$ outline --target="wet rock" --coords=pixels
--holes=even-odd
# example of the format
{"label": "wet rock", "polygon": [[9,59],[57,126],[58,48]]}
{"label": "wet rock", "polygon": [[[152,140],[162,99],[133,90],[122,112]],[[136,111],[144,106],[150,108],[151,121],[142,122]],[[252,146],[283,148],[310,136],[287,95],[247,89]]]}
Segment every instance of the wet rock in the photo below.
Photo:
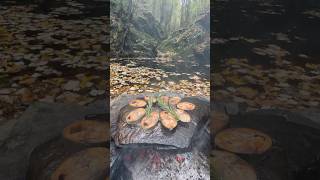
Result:
{"label": "wet rock", "polygon": [[76,80],[71,80],[67,82],[63,87],[65,90],[78,91],[80,90],[80,82]]}
{"label": "wet rock", "polygon": [[0,95],[5,95],[6,93],[6,95],[10,94],[16,90],[12,88],[3,88],[5,89],[0,89]]}
{"label": "wet rock", "polygon": [[31,90],[27,88],[23,88],[23,89],[18,90],[15,94],[19,96],[20,96],[22,102],[27,103],[29,103],[33,101],[35,97],[35,96],[31,91]]}
{"label": "wet rock", "polygon": [[107,92],[104,90],[98,90],[94,89],[92,90],[91,90],[89,94],[92,96],[97,96],[105,94]]}
{"label": "wet rock", "polygon": [[69,92],[65,92],[60,95],[56,97],[56,99],[58,102],[73,103],[77,103],[80,97],[80,95],[75,93]]}

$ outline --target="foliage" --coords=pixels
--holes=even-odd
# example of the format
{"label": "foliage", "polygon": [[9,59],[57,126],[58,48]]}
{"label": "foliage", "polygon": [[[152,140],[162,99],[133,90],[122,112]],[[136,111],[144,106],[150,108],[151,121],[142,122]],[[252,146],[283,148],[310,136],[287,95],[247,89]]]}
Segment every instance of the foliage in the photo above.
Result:
{"label": "foliage", "polygon": [[150,117],[152,109],[153,103],[153,99],[154,98],[150,97],[147,102],[146,112],[146,116],[149,117]]}
{"label": "foliage", "polygon": [[157,101],[159,106],[160,106],[160,108],[166,111],[172,115],[178,122],[179,118],[175,110],[169,103],[165,103],[160,97],[161,96],[157,97]]}
{"label": "foliage", "polygon": [[158,47],[159,51],[164,52],[170,51],[176,52],[176,55],[181,57],[185,59],[192,57],[200,60],[205,59],[209,59],[210,45],[210,34],[209,36],[210,30],[209,23],[204,23],[209,21],[209,12],[207,12],[206,15],[200,17],[191,25],[187,28],[183,28],[178,30],[171,33],[169,37],[162,42]]}
{"label": "foliage", "polygon": [[160,23],[167,32],[171,32],[181,28],[186,27],[193,23],[198,16],[209,10],[209,6],[210,0],[161,0],[163,1],[155,0],[137,0],[136,3],[139,4],[143,4],[143,7],[149,10]]}
{"label": "foliage", "polygon": [[[206,35],[200,24],[197,24],[198,19],[200,18],[209,11],[209,0],[135,0],[111,0],[112,11],[111,14],[111,50],[117,54],[122,56],[141,57],[153,57],[157,55],[157,48],[165,51],[169,50],[177,52],[180,54],[190,54],[198,44],[204,41],[203,37]],[[177,32],[181,32],[181,34],[177,34]]]}

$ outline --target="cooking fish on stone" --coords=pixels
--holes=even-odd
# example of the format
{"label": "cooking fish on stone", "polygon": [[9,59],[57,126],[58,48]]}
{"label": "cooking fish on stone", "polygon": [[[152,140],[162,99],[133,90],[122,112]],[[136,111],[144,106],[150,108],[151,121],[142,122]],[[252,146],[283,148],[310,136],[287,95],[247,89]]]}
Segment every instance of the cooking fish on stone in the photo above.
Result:
{"label": "cooking fish on stone", "polygon": [[158,123],[159,119],[159,112],[155,111],[154,111],[150,113],[150,116],[145,116],[141,121],[140,126],[144,129],[149,129],[153,127]]}
{"label": "cooking fish on stone", "polygon": [[169,97],[167,96],[161,96],[160,99],[164,102],[162,103],[168,104],[169,102]]}
{"label": "cooking fish on stone", "polygon": [[186,112],[182,110],[178,109],[177,108],[176,113],[180,121],[185,122],[190,122],[191,120],[191,116]]}
{"label": "cooking fish on stone", "polygon": [[[196,134],[199,134],[199,130],[203,128],[207,122],[209,117],[209,110],[210,104],[206,99],[199,97],[186,97],[181,99],[181,102],[187,102],[191,103],[195,105],[195,110],[184,111],[189,114],[191,118],[190,123],[186,126],[185,126],[182,118],[175,115],[177,110],[173,105],[171,110],[171,112],[166,110],[166,108],[161,108],[158,101],[161,97],[157,98],[157,103],[153,104],[151,112],[149,113],[146,112],[144,116],[146,116],[154,111],[159,111],[159,119],[160,123],[152,127],[148,130],[144,130],[142,126],[141,127],[141,122],[144,117],[136,121],[137,122],[133,125],[127,123],[126,118],[129,113],[137,108],[133,107],[127,104],[131,100],[130,97],[124,96],[115,104],[113,104],[113,112],[118,111],[117,115],[110,117],[117,128],[113,128],[112,134],[116,145],[121,146],[130,146],[130,144],[159,144],[164,145],[163,148],[168,149],[186,148],[190,146],[192,140]],[[167,134],[169,129],[174,130],[169,133],[170,135]],[[160,113],[162,111],[167,111],[160,114]],[[149,96],[155,98],[157,96]],[[148,109],[146,106],[144,109]],[[181,122],[178,122],[180,118]],[[188,121],[188,119],[184,120],[184,121]],[[173,114],[172,112],[176,112]]]}
{"label": "cooking fish on stone", "polygon": [[181,102],[177,104],[177,108],[183,110],[188,110],[186,111],[194,110],[195,109],[195,105],[193,103],[187,102]]}
{"label": "cooking fish on stone", "polygon": [[151,98],[153,103],[157,102],[156,101],[156,98],[151,96],[146,96],[145,95],[144,100],[147,101]]}
{"label": "cooking fish on stone", "polygon": [[176,96],[172,97],[170,97],[169,100],[169,104],[172,105],[177,105],[181,100],[181,98]]}
{"label": "cooking fish on stone", "polygon": [[178,124],[177,121],[173,115],[166,111],[161,111],[160,113],[160,117],[162,125],[166,128],[170,130],[174,129],[177,125]]}
{"label": "cooking fish on stone", "polygon": [[146,112],[144,108],[138,108],[134,110],[130,112],[129,112],[125,119],[126,119],[126,122],[130,124],[134,123],[141,119],[145,114]]}
{"label": "cooking fish on stone", "polygon": [[136,100],[131,100],[129,103],[130,106],[140,108],[145,107],[147,105],[146,101],[145,101],[141,99],[134,99]]}

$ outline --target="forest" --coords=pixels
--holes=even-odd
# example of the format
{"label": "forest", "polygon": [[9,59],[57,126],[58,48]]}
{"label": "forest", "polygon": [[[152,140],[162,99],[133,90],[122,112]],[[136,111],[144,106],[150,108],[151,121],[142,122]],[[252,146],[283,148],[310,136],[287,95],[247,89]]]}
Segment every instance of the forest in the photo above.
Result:
{"label": "forest", "polygon": [[153,0],[111,0],[110,25],[111,64],[110,68],[111,74],[111,96],[114,97],[122,93],[134,94],[144,92],[158,92],[159,90],[178,91],[184,94],[194,95],[198,94],[209,95],[209,82],[210,56],[210,0],[165,0],[161,1]]}
{"label": "forest", "polygon": [[[169,0],[165,1],[149,0],[129,0],[125,1],[113,0],[111,2],[111,19],[112,23],[111,36],[111,46],[114,51],[115,55],[122,55],[155,57],[157,55],[158,51],[165,52],[169,51],[181,55],[186,53],[189,55],[196,52],[204,54],[208,53],[209,41],[210,23],[209,18],[209,0]],[[202,44],[202,48],[197,49],[196,45]]]}

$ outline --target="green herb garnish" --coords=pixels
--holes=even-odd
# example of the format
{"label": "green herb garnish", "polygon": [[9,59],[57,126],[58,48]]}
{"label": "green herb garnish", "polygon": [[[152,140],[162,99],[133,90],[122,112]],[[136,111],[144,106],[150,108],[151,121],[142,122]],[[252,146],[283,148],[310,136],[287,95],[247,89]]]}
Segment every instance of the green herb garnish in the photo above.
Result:
{"label": "green herb garnish", "polygon": [[178,122],[179,118],[175,110],[175,108],[174,108],[170,105],[168,104],[170,103],[165,103],[160,97],[159,95],[157,98],[158,106],[159,104],[160,108],[168,112],[172,115],[173,115],[176,120],[177,120]]}
{"label": "green herb garnish", "polygon": [[150,117],[152,109],[153,103],[153,97],[149,97],[148,102],[147,100],[146,114],[147,117]]}

